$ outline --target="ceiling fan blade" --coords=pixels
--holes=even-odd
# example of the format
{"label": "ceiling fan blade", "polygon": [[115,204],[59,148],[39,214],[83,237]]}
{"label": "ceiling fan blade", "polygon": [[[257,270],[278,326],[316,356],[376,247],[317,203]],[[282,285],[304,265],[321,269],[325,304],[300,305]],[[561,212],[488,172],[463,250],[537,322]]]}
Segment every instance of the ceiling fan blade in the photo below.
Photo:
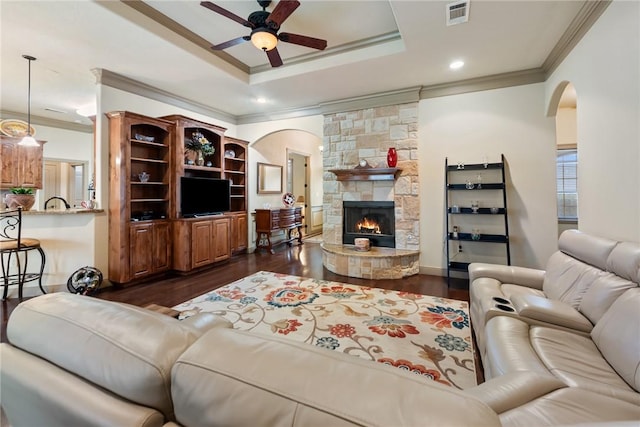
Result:
{"label": "ceiling fan blade", "polygon": [[245,26],[250,28],[254,28],[253,24],[245,19],[227,10],[208,1],[201,1],[200,5],[212,11],[222,15],[239,23]]}
{"label": "ceiling fan blade", "polygon": [[250,36],[243,36],[228,41],[220,44],[211,46],[211,49],[216,50],[222,50],[232,46],[234,46],[244,42],[250,40]]}
{"label": "ceiling fan blade", "polygon": [[283,65],[283,63],[278,51],[277,48],[273,48],[273,49],[266,52],[272,67],[278,67],[282,65]]}
{"label": "ceiling fan blade", "polygon": [[283,22],[291,15],[296,8],[300,6],[299,1],[295,0],[280,0],[276,6],[270,14],[265,21],[267,25],[276,25],[276,29],[280,27]]}
{"label": "ceiling fan blade", "polygon": [[284,42],[300,45],[320,50],[324,50],[327,46],[327,41],[325,40],[297,34],[287,33],[285,32],[278,35],[278,39]]}

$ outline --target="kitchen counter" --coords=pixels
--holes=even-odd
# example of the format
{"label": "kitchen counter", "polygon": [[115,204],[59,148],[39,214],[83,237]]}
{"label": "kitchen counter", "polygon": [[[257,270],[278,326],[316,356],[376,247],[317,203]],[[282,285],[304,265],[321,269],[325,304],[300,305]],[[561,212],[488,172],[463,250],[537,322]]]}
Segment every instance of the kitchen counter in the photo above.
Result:
{"label": "kitchen counter", "polygon": [[55,209],[39,210],[35,210],[23,211],[22,214],[23,216],[42,215],[73,215],[78,214],[99,213],[103,213],[105,209],[94,209],[74,208],[69,209]]}
{"label": "kitchen counter", "polygon": [[[65,291],[68,279],[74,271],[84,266],[90,266],[95,267],[105,273],[108,268],[108,220],[107,209],[73,209],[53,209],[24,211],[22,217],[22,236],[40,240],[43,249],[46,255],[46,260],[43,278],[43,285],[47,292]],[[26,283],[23,291],[25,297],[40,295],[40,290],[36,282]],[[9,292],[9,298],[17,298],[17,287],[11,286]],[[37,264],[32,266],[30,258],[30,267],[37,268]]]}

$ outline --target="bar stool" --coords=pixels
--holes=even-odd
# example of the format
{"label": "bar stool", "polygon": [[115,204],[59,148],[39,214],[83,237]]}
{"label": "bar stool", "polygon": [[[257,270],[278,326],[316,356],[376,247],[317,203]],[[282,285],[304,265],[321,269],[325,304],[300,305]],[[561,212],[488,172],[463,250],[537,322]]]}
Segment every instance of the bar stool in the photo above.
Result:
{"label": "bar stool", "polygon": [[[22,208],[20,208],[0,211],[0,255],[2,267],[2,273],[4,288],[2,300],[6,300],[8,293],[8,287],[14,285],[18,284],[18,296],[21,301],[23,298],[23,287],[25,283],[38,280],[39,286],[43,294],[46,293],[42,285],[42,279],[46,258],[39,240],[31,238],[26,238],[22,237]],[[29,252],[34,251],[39,252],[41,259],[40,267],[38,272],[28,272]]]}

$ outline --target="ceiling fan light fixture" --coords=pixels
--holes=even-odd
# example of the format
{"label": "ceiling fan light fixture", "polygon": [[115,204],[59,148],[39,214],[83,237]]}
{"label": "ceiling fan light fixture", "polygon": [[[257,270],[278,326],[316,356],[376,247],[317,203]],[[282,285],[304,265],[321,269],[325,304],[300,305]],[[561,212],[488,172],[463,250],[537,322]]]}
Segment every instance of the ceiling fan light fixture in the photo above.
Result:
{"label": "ceiling fan light fixture", "polygon": [[278,40],[274,33],[264,28],[260,28],[255,30],[251,33],[251,41],[255,47],[261,50],[265,51],[269,51],[275,48],[277,44]]}
{"label": "ceiling fan light fixture", "polygon": [[18,144],[23,146],[34,147],[39,146],[38,142],[34,138],[31,133],[31,123],[30,119],[31,107],[31,62],[37,59],[33,56],[27,55],[22,55],[24,59],[28,60],[28,114],[27,133]]}

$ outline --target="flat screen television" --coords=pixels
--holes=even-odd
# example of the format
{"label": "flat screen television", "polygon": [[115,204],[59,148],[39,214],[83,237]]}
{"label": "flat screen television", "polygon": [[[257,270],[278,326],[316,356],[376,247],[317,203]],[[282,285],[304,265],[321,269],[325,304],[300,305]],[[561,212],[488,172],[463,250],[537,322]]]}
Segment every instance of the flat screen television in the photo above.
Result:
{"label": "flat screen television", "polygon": [[182,217],[192,217],[210,215],[222,213],[230,210],[230,181],[225,179],[193,177],[182,176],[181,179],[181,188],[180,207]]}

